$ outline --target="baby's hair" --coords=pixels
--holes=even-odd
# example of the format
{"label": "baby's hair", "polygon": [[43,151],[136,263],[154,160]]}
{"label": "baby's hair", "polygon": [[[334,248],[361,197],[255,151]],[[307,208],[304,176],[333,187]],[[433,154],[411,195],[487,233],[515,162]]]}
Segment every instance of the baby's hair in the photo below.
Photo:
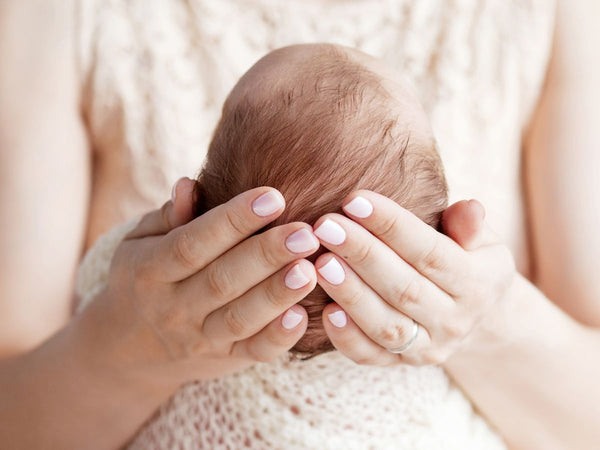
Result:
{"label": "baby's hair", "polygon": [[[442,165],[432,136],[411,136],[410,123],[400,121],[398,113],[399,104],[384,87],[379,76],[354,60],[336,46],[324,45],[292,69],[297,71],[291,83],[276,83],[267,95],[261,96],[243,94],[232,105],[231,98],[225,103],[222,116],[215,130],[209,147],[205,164],[198,178],[195,191],[195,216],[200,215],[249,189],[261,186],[270,186],[279,190],[286,199],[286,209],[278,219],[261,230],[289,222],[300,221],[312,224],[324,213],[341,212],[341,200],[356,189],[369,189],[390,197],[434,228],[438,228],[441,214],[447,206],[447,186]],[[308,312],[308,330],[290,351],[298,357],[309,358],[334,349],[323,328],[321,314],[326,304],[332,301],[319,285],[300,303]],[[324,249],[307,259],[314,261]]]}

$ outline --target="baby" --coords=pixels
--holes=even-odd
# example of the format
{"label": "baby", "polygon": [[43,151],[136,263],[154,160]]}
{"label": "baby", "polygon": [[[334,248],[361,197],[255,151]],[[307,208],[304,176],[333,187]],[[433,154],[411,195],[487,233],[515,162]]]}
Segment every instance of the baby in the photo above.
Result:
{"label": "baby", "polygon": [[[239,81],[227,98],[209,147],[205,164],[198,178],[195,193],[195,215],[200,215],[246,190],[265,185],[277,188],[285,197],[288,207],[268,228],[296,220],[312,224],[324,213],[341,212],[341,200],[355,189],[369,189],[390,197],[435,229],[448,202],[447,186],[442,165],[427,118],[414,94],[398,74],[376,59],[354,49],[330,44],[306,44],[278,49],[259,60]],[[318,285],[300,304],[308,311],[308,330],[290,351],[296,356],[306,359],[334,349],[323,328],[321,314],[326,304],[332,300]],[[314,262],[322,250],[308,258]]]}

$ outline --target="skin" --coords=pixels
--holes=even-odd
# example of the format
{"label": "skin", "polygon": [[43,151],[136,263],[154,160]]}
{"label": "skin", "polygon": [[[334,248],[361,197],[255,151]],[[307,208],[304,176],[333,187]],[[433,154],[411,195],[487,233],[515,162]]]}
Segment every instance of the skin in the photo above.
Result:
{"label": "skin", "polygon": [[[558,11],[557,38],[549,81],[525,141],[526,178],[530,208],[532,251],[537,270],[530,280],[514,272],[506,251],[513,243],[498,243],[490,225],[472,210],[474,203],[460,202],[446,210],[444,224],[449,238],[437,234],[438,247],[402,247],[383,237],[370,256],[389,271],[400,260],[419,266],[419,253],[431,262],[412,272],[415,287],[440,281],[434,298],[446,298],[447,309],[462,320],[461,326],[446,330],[446,337],[424,321],[418,340],[405,355],[388,355],[381,345],[402,344],[377,335],[365,324],[361,327],[345,285],[354,273],[366,273],[361,289],[376,292],[381,298],[354,306],[375,317],[379,306],[391,307],[383,290],[403,288],[368,276],[359,258],[343,258],[373,246],[381,224],[402,217],[386,235],[413,236],[425,232],[398,205],[382,211],[386,200],[371,192],[354,192],[343,204],[360,194],[375,205],[372,218],[335,216],[347,230],[347,241],[336,248],[323,242],[332,252],[315,263],[318,269],[326,258],[339,257],[349,277],[335,289],[301,261],[310,283],[298,290],[285,289],[283,273],[306,255],[286,254],[285,239],[293,227],[310,229],[309,224],[288,224],[259,240],[243,240],[275,215],[263,219],[252,214],[251,205],[258,192],[244,193],[211,217],[190,222],[190,180],[180,181],[175,200],[148,214],[138,228],[120,248],[109,287],[86,312],[68,323],[74,273],[86,241],[128,217],[111,216],[100,225],[85,212],[104,208],[108,192],[125,180],[111,178],[105,155],[93,160],[79,108],[78,78],[71,57],[73,50],[70,2],[31,2],[0,2],[0,116],[0,169],[2,173],[0,320],[0,440],[11,448],[51,447],[56,448],[113,448],[123,443],[184,380],[227,373],[280,354],[292,346],[304,332],[306,317],[290,332],[281,327],[281,316],[319,281],[338,302],[325,311],[323,325],[341,353],[367,364],[440,362],[514,448],[587,448],[600,438],[595,420],[600,402],[595,381],[600,378],[600,349],[598,301],[600,289],[593,274],[593,256],[600,252],[600,239],[595,231],[600,221],[596,207],[598,155],[594,133],[599,115],[598,67],[592,54],[600,42],[600,36],[592,19],[600,13],[595,2],[575,1]],[[219,285],[201,279],[208,267],[220,267],[222,279],[237,279],[228,270],[232,261],[260,261],[269,248],[279,257],[265,259],[262,271],[208,295],[216,310],[194,312],[195,324],[228,319],[231,336],[218,338],[219,345],[186,322],[187,309],[160,310],[168,293],[170,307],[191,301],[186,286],[202,290]],[[264,288],[264,300],[276,299],[263,315],[241,325],[222,309],[240,299],[240,292]],[[437,312],[431,300],[418,296],[418,301],[396,305],[397,329],[404,327],[400,317]],[[210,262],[195,252],[182,253],[181,242],[209,243],[218,240]],[[453,275],[447,264],[448,252],[461,257],[465,289],[451,283]],[[470,291],[482,273],[479,263],[488,266],[485,305]],[[348,322],[343,328],[332,327],[327,316],[334,308],[347,309]],[[167,256],[168,279],[156,272],[158,256]],[[563,190],[552,191],[558,179]]]}

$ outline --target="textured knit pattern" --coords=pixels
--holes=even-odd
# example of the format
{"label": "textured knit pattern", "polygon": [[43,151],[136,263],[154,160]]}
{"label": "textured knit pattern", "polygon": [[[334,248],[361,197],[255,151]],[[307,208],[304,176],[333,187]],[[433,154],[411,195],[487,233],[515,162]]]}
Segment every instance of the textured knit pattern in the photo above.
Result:
{"label": "textured knit pattern", "polygon": [[[180,388],[145,425],[129,444],[130,449],[238,449],[242,448],[307,449],[425,449],[488,450],[505,449],[503,442],[480,416],[475,413],[469,401],[458,388],[454,386],[441,368],[400,366],[383,368],[356,364],[335,350],[306,361],[298,361],[286,353],[270,364],[259,363],[241,372],[214,380],[191,382]],[[138,220],[132,220],[115,228],[99,238],[96,244],[86,255],[79,269],[76,290],[81,299],[80,310],[89,304],[106,283],[114,250],[127,232],[135,226]]]}
{"label": "textured knit pattern", "polygon": [[[486,206],[488,220],[506,241],[516,242],[515,259],[526,260],[524,225],[506,217],[519,217],[522,207],[519,173],[496,169],[498,159],[514,161],[518,167],[522,132],[532,112],[542,86],[551,43],[554,9],[553,0],[275,0],[82,0],[78,8],[79,32],[78,55],[84,87],[84,109],[93,146],[98,153],[111,154],[113,169],[122,171],[128,183],[110,207],[131,219],[143,212],[126,199],[144,200],[149,205],[159,206],[168,198],[171,184],[182,175],[195,176],[199,171],[225,96],[239,78],[256,60],[274,48],[301,42],[332,42],[356,47],[401,70],[413,82],[431,120],[448,179],[451,201],[472,197],[474,186],[487,187],[488,197],[478,197]],[[260,364],[235,376],[184,386],[143,428],[130,444],[134,448],[330,448],[491,449],[503,447],[482,419],[474,414],[468,401],[439,368],[378,368],[357,366],[335,351],[302,363],[283,357],[273,364]],[[117,228],[99,240],[80,266],[77,292],[89,303],[105,281],[114,245],[135,221]]]}

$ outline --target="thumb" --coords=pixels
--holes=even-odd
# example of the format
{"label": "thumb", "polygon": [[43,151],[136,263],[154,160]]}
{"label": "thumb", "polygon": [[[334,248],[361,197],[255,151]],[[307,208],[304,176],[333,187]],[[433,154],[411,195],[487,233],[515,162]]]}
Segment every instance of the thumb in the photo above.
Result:
{"label": "thumb", "polygon": [[171,226],[167,231],[182,225],[192,220],[193,218],[194,189],[196,185],[196,181],[183,176],[173,186],[171,202],[172,202],[172,207],[170,221]]}
{"label": "thumb", "polygon": [[476,249],[482,246],[494,244],[499,242],[499,237],[488,225],[485,221],[485,209],[481,203],[476,199],[458,201],[446,209],[442,215],[441,221],[443,232],[456,242],[467,251]]}
{"label": "thumb", "polygon": [[125,239],[133,239],[150,236],[166,234],[171,230],[188,222],[193,219],[193,197],[196,181],[190,179],[186,177],[182,177],[173,185],[171,200],[167,201],[161,208],[151,211],[142,217],[136,228],[126,235]]}

